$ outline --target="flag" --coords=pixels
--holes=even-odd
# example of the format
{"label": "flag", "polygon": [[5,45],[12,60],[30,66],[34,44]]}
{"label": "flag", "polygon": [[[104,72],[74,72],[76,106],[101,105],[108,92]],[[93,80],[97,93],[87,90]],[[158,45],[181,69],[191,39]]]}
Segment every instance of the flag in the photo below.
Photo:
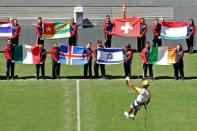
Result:
{"label": "flag", "polygon": [[60,63],[70,65],[79,65],[77,66],[83,65],[87,63],[87,60],[85,48],[77,46],[70,46],[62,44],[60,46],[60,60],[59,58]]}
{"label": "flag", "polygon": [[116,64],[123,63],[124,61],[123,52],[121,48],[97,48],[97,57],[96,55],[97,59],[97,63],[100,64]]}
{"label": "flag", "polygon": [[9,22],[0,22],[0,37],[7,38],[11,38],[12,36],[12,24]]}
{"label": "flag", "polygon": [[187,22],[162,22],[161,25],[161,34],[160,32],[161,39],[171,40],[186,39],[187,35]]}
{"label": "flag", "polygon": [[65,38],[70,37],[70,24],[60,23],[44,23],[44,29],[43,38],[48,39],[54,39]]}
{"label": "flag", "polygon": [[152,64],[163,65],[170,65],[175,63],[176,51],[176,49],[174,48],[170,48],[163,46],[159,47],[155,47],[151,48],[150,55],[148,59],[148,63]]}
{"label": "flag", "polygon": [[22,64],[40,64],[40,49],[38,45],[32,46],[27,45],[23,44],[24,45],[19,45],[15,46],[14,57],[14,59],[15,63]]}
{"label": "flag", "polygon": [[114,24],[112,34],[118,36],[134,37],[140,36],[140,18],[128,18],[122,19],[118,18],[120,19],[114,19]]}

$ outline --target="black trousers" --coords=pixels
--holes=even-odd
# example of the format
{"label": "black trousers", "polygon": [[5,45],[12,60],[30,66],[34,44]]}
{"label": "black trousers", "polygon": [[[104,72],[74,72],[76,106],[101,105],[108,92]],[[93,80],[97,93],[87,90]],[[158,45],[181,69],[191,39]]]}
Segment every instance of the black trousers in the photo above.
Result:
{"label": "black trousers", "polygon": [[95,61],[94,64],[94,68],[95,78],[100,78],[98,77],[99,75],[98,71],[99,73],[99,66],[100,66],[102,77],[105,77],[105,65],[103,64],[97,64]]}
{"label": "black trousers", "polygon": [[45,77],[45,64],[37,64],[35,65],[36,67],[36,78],[39,79],[39,75],[40,69],[41,67],[41,76],[43,80]]}
{"label": "black trousers", "polygon": [[104,45],[105,43],[105,48],[111,48],[111,45],[112,35],[106,35],[105,38],[105,42]]}
{"label": "black trousers", "polygon": [[11,38],[11,41],[13,45],[18,45],[19,41],[19,37],[15,37],[17,38]]}
{"label": "black trousers", "polygon": [[146,40],[146,36],[142,36],[144,37],[138,37],[137,40],[137,44],[138,52],[139,52],[143,51],[141,50],[144,49]]}
{"label": "black trousers", "polygon": [[44,44],[44,40],[42,38],[42,40],[38,37],[37,36],[36,43],[39,44]]}
{"label": "black trousers", "polygon": [[193,48],[194,42],[194,38],[195,37],[191,36],[190,37],[186,39],[187,47],[188,47],[188,51],[189,53],[193,53]]}
{"label": "black trousers", "polygon": [[151,80],[153,77],[153,68],[152,70],[153,65],[151,64],[147,64],[143,63],[143,78],[144,80],[147,76],[147,68],[149,68],[149,73]]}
{"label": "black trousers", "polygon": [[86,79],[88,72],[89,74],[90,79],[92,76],[92,63],[86,63],[84,66],[84,76]]}
{"label": "black trousers", "polygon": [[6,78],[9,79],[10,79],[10,69],[11,71],[11,78],[14,78],[14,75],[15,63],[12,63],[12,61],[7,59],[6,62]]}
{"label": "black trousers", "polygon": [[174,70],[174,75],[175,79],[178,79],[179,74],[178,76],[179,72],[180,72],[181,79],[182,78],[184,78],[184,64],[182,60],[181,62],[180,62],[173,64]]}
{"label": "black trousers", "polygon": [[54,62],[52,62],[52,78],[54,79],[59,78],[60,74],[60,63]]}
{"label": "black trousers", "polygon": [[124,62],[124,65],[125,77],[131,77],[131,61],[127,61],[129,62]]}
{"label": "black trousers", "polygon": [[74,37],[70,37],[69,40],[69,46],[76,46],[77,44],[77,36],[72,36]]}
{"label": "black trousers", "polygon": [[162,43],[161,38],[160,40],[157,36],[153,36],[152,40],[153,42],[152,48],[153,47],[157,47],[162,46]]}

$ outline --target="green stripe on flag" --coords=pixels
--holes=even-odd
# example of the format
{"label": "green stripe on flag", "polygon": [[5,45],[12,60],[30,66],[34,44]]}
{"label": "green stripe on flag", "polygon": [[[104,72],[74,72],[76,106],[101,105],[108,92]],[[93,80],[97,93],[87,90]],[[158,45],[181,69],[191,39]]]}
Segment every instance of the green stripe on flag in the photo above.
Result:
{"label": "green stripe on flag", "polygon": [[63,30],[57,30],[56,29],[55,34],[59,34],[70,33],[70,29],[65,29]]}
{"label": "green stripe on flag", "polygon": [[153,64],[157,62],[158,52],[158,47],[152,47],[150,51],[150,57],[149,55],[148,63]]}
{"label": "green stripe on flag", "polygon": [[16,45],[15,48],[14,55],[14,59],[15,63],[22,64],[23,62],[23,46],[21,45]]}

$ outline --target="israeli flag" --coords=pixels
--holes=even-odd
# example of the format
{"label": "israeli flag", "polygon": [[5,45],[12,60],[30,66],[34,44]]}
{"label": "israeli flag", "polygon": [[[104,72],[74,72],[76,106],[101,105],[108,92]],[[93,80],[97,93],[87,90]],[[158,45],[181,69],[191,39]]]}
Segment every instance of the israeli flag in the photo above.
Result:
{"label": "israeli flag", "polygon": [[100,64],[119,64],[124,62],[123,51],[121,48],[98,48],[96,49],[97,53],[97,63]]}

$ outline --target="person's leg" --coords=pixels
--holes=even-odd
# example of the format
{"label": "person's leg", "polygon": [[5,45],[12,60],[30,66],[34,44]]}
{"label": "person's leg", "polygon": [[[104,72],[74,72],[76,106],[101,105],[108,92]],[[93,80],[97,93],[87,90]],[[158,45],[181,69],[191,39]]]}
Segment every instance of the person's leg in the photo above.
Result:
{"label": "person's leg", "polygon": [[45,64],[43,64],[45,63],[41,64],[41,69],[42,79],[45,79]]}
{"label": "person's leg", "polygon": [[36,78],[38,81],[39,77],[39,74],[40,64],[37,64],[35,65],[36,69]]}
{"label": "person's leg", "polygon": [[61,64],[59,63],[57,63],[57,77],[59,80],[60,76],[60,72]]}
{"label": "person's leg", "polygon": [[158,39],[158,47],[162,46],[162,40],[160,39]]}
{"label": "person's leg", "polygon": [[142,49],[141,44],[141,37],[137,37],[137,46],[138,52],[141,52]]}
{"label": "person's leg", "polygon": [[6,60],[6,77],[8,81],[10,79],[9,74],[10,70],[11,62],[10,60]]}
{"label": "person's leg", "polygon": [[184,80],[184,63],[182,62],[180,62],[178,67],[179,67],[180,74],[181,78],[181,80]]}
{"label": "person's leg", "polygon": [[77,37],[75,35],[72,39],[72,45],[75,46],[77,45]]}
{"label": "person's leg", "polygon": [[143,37],[142,38],[141,47],[141,49],[140,53],[142,50],[143,48],[144,50],[146,41],[146,36],[145,36]]}
{"label": "person's leg", "polygon": [[143,79],[146,79],[147,73],[147,64],[145,63],[143,63]]}
{"label": "person's leg", "polygon": [[56,79],[56,63],[54,62],[52,62],[52,79]]}
{"label": "person's leg", "polygon": [[87,78],[87,73],[88,67],[88,63],[87,63],[85,64],[84,65],[84,78]]}
{"label": "person's leg", "polygon": [[156,47],[157,43],[157,37],[155,36],[153,36],[152,40],[153,42],[152,47]]}
{"label": "person's leg", "polygon": [[177,63],[175,63],[174,65],[173,63],[174,71],[174,79],[177,80],[178,78],[178,70]]}
{"label": "person's leg", "polygon": [[153,79],[153,68],[152,70],[153,66],[152,64],[148,64],[149,70],[150,79]]}
{"label": "person's leg", "polygon": [[68,38],[68,45],[71,46],[72,46],[72,37]]}
{"label": "person's leg", "polygon": [[11,62],[11,79],[15,79],[14,78],[15,66],[15,65],[16,64]]}
{"label": "person's leg", "polygon": [[89,78],[92,78],[92,63],[89,63],[89,67],[88,65],[89,69]]}
{"label": "person's leg", "polygon": [[125,61],[124,63],[124,67],[125,77],[127,77],[127,65]]}
{"label": "person's leg", "polygon": [[192,35],[190,38],[190,52],[192,55],[193,51],[193,46],[194,42],[193,44],[194,40],[194,37]]}
{"label": "person's leg", "polygon": [[102,74],[102,78],[105,78],[105,65],[104,64],[100,64],[101,74]]}
{"label": "person's leg", "polygon": [[128,70],[127,71],[129,72],[127,73],[129,78],[131,78],[131,62],[130,60],[127,64],[127,68]]}
{"label": "person's leg", "polygon": [[190,52],[190,41],[188,37],[186,40],[186,41],[188,49],[188,52]]}
{"label": "person's leg", "polygon": [[94,70],[95,78],[98,78],[98,69],[99,71],[98,66],[99,66],[96,62],[95,60],[94,65]]}

